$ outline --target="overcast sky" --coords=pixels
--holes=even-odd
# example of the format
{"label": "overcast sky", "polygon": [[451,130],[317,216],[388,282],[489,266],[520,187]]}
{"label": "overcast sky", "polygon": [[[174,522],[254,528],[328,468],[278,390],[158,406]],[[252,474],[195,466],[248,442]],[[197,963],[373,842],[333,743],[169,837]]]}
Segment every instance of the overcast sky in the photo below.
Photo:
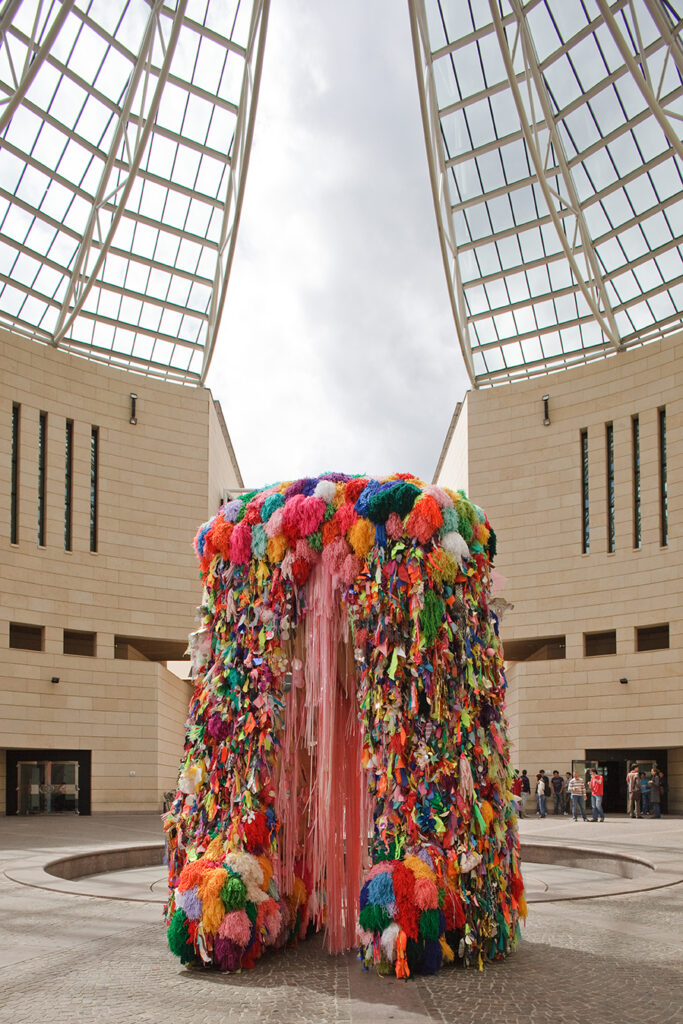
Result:
{"label": "overcast sky", "polygon": [[332,470],[378,474],[407,470],[431,480],[454,407],[468,385],[452,318],[438,241],[420,113],[407,4],[396,0],[272,0],[262,81],[244,204],[223,319],[208,384],[221,403],[246,485],[251,486]]}

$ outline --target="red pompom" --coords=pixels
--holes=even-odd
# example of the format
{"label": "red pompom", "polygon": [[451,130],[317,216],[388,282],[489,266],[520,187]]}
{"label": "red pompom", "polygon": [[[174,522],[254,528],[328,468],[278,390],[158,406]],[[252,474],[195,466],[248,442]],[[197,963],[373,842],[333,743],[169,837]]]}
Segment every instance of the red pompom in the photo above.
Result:
{"label": "red pompom", "polygon": [[218,515],[210,531],[211,541],[215,548],[226,562],[229,558],[229,550],[230,538],[234,528],[234,524],[225,521],[222,515]]}
{"label": "red pompom", "polygon": [[434,498],[430,495],[423,495],[415,504],[406,522],[406,533],[422,544],[426,544],[434,534],[443,524],[443,519],[440,507]]}
{"label": "red pompom", "polygon": [[293,563],[292,568],[292,574],[294,579],[298,586],[303,586],[307,581],[311,571],[312,566],[308,561],[302,558],[296,558]]}
{"label": "red pompom", "polygon": [[412,872],[399,861],[394,868],[392,879],[398,910],[396,921],[408,937],[417,941],[419,937],[419,925],[420,911],[414,901],[414,892],[415,878]]}
{"label": "red pompom", "polygon": [[254,816],[251,821],[247,821],[244,826],[245,840],[248,851],[252,853],[259,853],[270,848],[270,834],[266,817],[264,813],[258,812]]}
{"label": "red pompom", "polygon": [[354,504],[368,483],[368,478],[350,480],[346,485],[345,492],[347,502]]}

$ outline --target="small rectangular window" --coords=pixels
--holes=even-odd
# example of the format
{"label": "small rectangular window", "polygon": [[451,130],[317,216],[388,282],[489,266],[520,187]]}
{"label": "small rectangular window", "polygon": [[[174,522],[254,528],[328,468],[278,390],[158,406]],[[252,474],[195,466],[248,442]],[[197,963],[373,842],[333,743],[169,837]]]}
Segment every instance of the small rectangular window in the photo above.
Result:
{"label": "small rectangular window", "polygon": [[90,551],[95,553],[98,549],[98,483],[99,461],[99,429],[92,426],[91,435],[90,458]]}
{"label": "small rectangular window", "polygon": [[581,507],[582,529],[582,553],[589,553],[590,549],[590,527],[589,504],[589,473],[588,450],[588,431],[585,429],[581,431]]}
{"label": "small rectangular window", "polygon": [[72,551],[72,524],[73,516],[72,509],[73,487],[73,451],[74,425],[72,420],[66,420],[65,439],[65,486],[64,493],[64,547],[66,551]]}
{"label": "small rectangular window", "polygon": [[92,632],[68,630],[65,629],[63,633],[63,653],[66,655],[78,655],[82,656],[95,657],[96,653],[96,633]]}
{"label": "small rectangular window", "polygon": [[11,648],[35,651],[42,651],[44,644],[44,627],[40,626],[20,623],[10,623],[9,628],[9,647]]}
{"label": "small rectangular window", "polygon": [[666,423],[666,408],[660,408],[658,412],[659,416],[659,467],[660,489],[660,542],[662,546],[668,546],[668,493],[667,470],[667,446]]}
{"label": "small rectangular window", "polygon": [[615,487],[614,464],[614,430],[612,422],[606,425],[606,453],[607,461],[606,468],[607,490],[607,536],[608,541],[607,550],[612,554],[615,550]]}
{"label": "small rectangular window", "polygon": [[512,640],[507,641],[504,646],[504,654],[506,661],[531,661],[560,660],[566,658],[566,636],[556,636],[554,637],[541,637]]}
{"label": "small rectangular window", "polygon": [[639,427],[639,418],[636,414],[632,419],[632,457],[633,479],[633,540],[634,548],[640,549],[642,544],[641,494],[640,436]]}
{"label": "small rectangular window", "polygon": [[12,544],[17,544],[19,539],[19,455],[20,433],[20,406],[13,402],[12,411],[11,454],[11,481],[10,504],[10,540]]}
{"label": "small rectangular window", "polygon": [[39,417],[38,460],[38,546],[44,547],[46,542],[46,483],[47,461],[47,412],[40,412]]}
{"label": "small rectangular window", "polygon": [[616,653],[616,630],[607,631],[590,633],[584,633],[584,648],[585,656],[589,657],[605,655],[611,655]]}
{"label": "small rectangular window", "polygon": [[640,627],[636,629],[636,649],[638,652],[668,649],[670,645],[669,640],[669,624],[654,625],[645,627]]}

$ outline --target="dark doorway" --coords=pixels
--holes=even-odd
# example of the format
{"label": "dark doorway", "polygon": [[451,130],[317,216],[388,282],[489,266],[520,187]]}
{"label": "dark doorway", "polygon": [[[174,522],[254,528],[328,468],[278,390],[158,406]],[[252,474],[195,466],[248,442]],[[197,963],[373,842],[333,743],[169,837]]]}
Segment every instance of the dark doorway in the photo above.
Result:
{"label": "dark doorway", "polygon": [[626,774],[632,762],[656,763],[665,777],[666,786],[662,801],[662,813],[667,813],[668,766],[667,749],[642,748],[610,750],[604,749],[586,749],[585,756],[587,761],[597,761],[605,780],[603,806],[606,813],[626,814],[627,801]]}
{"label": "dark doorway", "polygon": [[6,755],[6,815],[24,814],[28,815],[70,813],[89,815],[91,811],[91,751],[56,749],[28,749],[24,750],[7,750]]}

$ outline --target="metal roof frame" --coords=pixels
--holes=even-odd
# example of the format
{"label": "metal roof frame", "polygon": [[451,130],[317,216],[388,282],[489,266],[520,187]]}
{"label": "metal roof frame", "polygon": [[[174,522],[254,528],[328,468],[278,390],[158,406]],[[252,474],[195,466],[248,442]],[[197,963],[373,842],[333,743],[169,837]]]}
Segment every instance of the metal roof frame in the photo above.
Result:
{"label": "metal roof frame", "polygon": [[473,386],[477,387],[516,380],[603,357],[630,346],[666,336],[683,326],[683,267],[679,206],[683,190],[683,145],[676,129],[683,116],[683,22],[667,0],[598,0],[590,5],[574,0],[430,0],[409,0],[410,22],[433,198],[456,331]]}
{"label": "metal roof frame", "polygon": [[0,252],[0,326],[84,357],[191,385],[205,382],[220,325],[243,199],[263,60],[269,0],[226,0],[218,7],[209,0],[110,0],[103,7],[90,0],[7,0],[0,10],[0,169]]}

